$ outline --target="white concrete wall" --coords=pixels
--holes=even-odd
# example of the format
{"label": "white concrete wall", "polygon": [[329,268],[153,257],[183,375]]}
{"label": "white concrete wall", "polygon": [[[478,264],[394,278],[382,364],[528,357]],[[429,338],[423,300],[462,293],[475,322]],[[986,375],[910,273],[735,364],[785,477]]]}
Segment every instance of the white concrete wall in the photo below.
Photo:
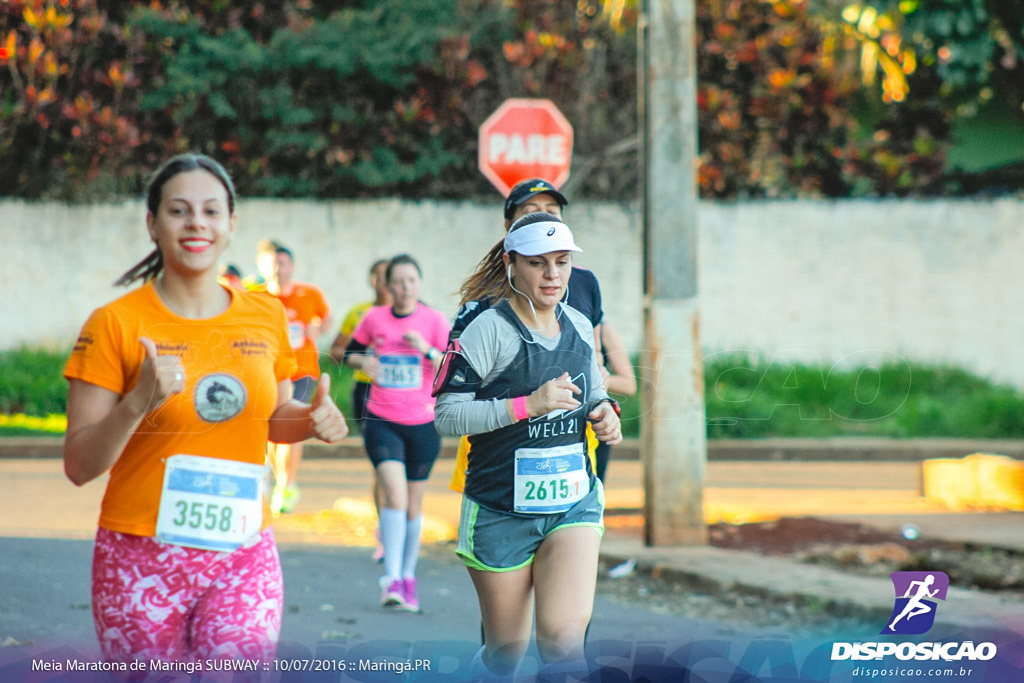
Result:
{"label": "white concrete wall", "polygon": [[[703,344],[709,351],[740,350],[783,359],[852,364],[900,356],[915,360],[953,363],[1024,388],[1024,269],[1017,264],[1024,253],[1024,200],[1002,199],[990,201],[898,201],[702,203],[699,210],[699,256]],[[424,271],[424,300],[453,315],[459,283],[502,233],[498,204],[385,200],[306,202],[242,200],[239,232],[224,258],[252,273],[256,243],[271,236],[293,247],[297,257],[297,278],[321,285],[338,315],[370,295],[365,273],[372,260],[407,251],[419,260]],[[109,283],[149,251],[142,201],[82,206],[0,200],[0,239],[6,255],[0,273],[0,349],[19,345],[67,347],[91,309],[121,294]],[[631,204],[573,202],[566,216],[585,252],[576,261],[594,270],[601,279],[607,317],[617,324],[631,349],[642,346],[641,239],[637,208]]]}
{"label": "white concrete wall", "polygon": [[822,361],[826,369],[837,360],[849,365],[899,356],[916,361],[949,362],[998,380],[1024,386],[1024,320],[1024,270],[1019,263],[1024,251],[1024,201],[1003,199],[994,201],[885,201],[752,203],[702,206],[700,214],[700,260],[704,345],[715,350],[730,348],[754,349],[784,358]]}

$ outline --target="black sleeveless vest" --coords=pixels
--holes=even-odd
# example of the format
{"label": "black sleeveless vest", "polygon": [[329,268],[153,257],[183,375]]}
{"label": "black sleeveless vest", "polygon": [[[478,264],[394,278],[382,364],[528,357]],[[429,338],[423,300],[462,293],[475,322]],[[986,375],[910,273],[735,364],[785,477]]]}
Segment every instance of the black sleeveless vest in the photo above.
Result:
{"label": "black sleeveless vest", "polygon": [[[514,487],[517,449],[545,449],[582,443],[582,456],[586,477],[586,493],[593,487],[595,479],[586,448],[586,415],[593,350],[580,336],[571,320],[563,314],[560,340],[554,349],[548,350],[533,341],[533,335],[518,318],[506,299],[493,308],[514,326],[523,340],[515,357],[505,370],[489,384],[476,392],[476,399],[508,399],[531,394],[543,384],[567,372],[570,379],[583,391],[574,397],[581,402],[575,411],[524,419],[512,425],[489,432],[469,436],[470,448],[464,493],[479,504],[495,511],[528,515],[533,513],[526,511],[515,512],[514,506]],[[546,497],[541,503],[550,503],[559,493],[555,489],[551,498],[547,492],[539,492]]]}

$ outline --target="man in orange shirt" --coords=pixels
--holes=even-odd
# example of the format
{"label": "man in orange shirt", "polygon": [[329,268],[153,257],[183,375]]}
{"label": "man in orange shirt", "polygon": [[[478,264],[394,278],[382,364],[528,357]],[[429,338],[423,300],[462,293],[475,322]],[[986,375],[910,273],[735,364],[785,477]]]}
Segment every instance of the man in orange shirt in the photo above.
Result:
{"label": "man in orange shirt", "polygon": [[[269,241],[261,245],[261,253],[258,257],[258,265],[265,280],[266,292],[278,298],[284,306],[287,315],[290,344],[295,353],[298,369],[292,379],[295,400],[308,402],[320,375],[319,356],[316,340],[322,329],[331,325],[329,305],[323,292],[315,285],[294,281],[294,257],[292,251],[279,242]],[[295,481],[302,455],[302,443],[289,444],[273,444],[271,450],[276,483],[271,498],[271,507],[274,514],[292,512],[301,495]]]}

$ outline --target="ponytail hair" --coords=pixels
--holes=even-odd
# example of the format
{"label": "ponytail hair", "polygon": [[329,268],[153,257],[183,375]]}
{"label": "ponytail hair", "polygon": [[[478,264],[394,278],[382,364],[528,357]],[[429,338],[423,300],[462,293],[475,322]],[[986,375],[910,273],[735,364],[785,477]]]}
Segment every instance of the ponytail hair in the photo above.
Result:
{"label": "ponytail hair", "polygon": [[[173,157],[157,170],[150,181],[147,191],[147,211],[154,216],[158,214],[162,198],[163,189],[167,182],[180,173],[198,170],[206,171],[215,177],[224,187],[227,193],[229,213],[234,214],[237,196],[233,183],[225,169],[215,160],[203,154],[184,154]],[[162,271],[164,263],[162,253],[158,245],[150,254],[133,266],[115,281],[114,286],[128,286],[140,279],[145,283],[155,278]]]}
{"label": "ponytail hair", "polygon": [[[503,258],[504,250],[504,238],[492,247],[476,267],[473,273],[466,278],[460,288],[460,307],[471,301],[488,299],[493,302],[512,297],[514,293],[511,285]],[[509,233],[525,226],[540,222],[564,222],[560,217],[544,212],[534,212],[521,217],[510,226]],[[517,253],[509,252],[510,261],[515,262]]]}
{"label": "ponytail hair", "polygon": [[123,274],[114,282],[114,286],[128,286],[140,279],[145,283],[153,279],[162,271],[163,265],[163,254],[157,246],[153,251]]}

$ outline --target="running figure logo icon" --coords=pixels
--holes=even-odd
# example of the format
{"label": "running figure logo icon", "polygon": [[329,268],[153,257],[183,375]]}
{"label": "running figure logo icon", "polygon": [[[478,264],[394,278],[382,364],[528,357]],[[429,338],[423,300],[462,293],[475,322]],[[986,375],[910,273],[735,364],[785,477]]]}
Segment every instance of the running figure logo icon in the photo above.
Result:
{"label": "running figure logo icon", "polygon": [[926,633],[933,625],[937,607],[936,600],[945,600],[949,585],[949,578],[945,573],[938,571],[899,571],[891,573],[890,577],[893,583],[896,597],[894,607],[888,625],[879,633],[909,635]]}
{"label": "running figure logo icon", "polygon": [[205,376],[196,384],[194,402],[196,411],[202,420],[213,423],[227,421],[237,416],[246,405],[247,393],[245,386],[239,378],[227,373],[218,373]]}

